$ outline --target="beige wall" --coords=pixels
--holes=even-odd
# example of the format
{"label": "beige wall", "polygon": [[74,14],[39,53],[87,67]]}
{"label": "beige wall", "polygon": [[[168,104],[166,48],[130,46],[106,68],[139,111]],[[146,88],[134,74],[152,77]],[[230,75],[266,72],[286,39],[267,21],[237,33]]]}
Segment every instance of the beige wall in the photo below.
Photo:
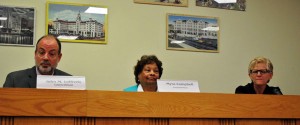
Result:
{"label": "beige wall", "polygon": [[[234,93],[235,88],[239,85],[244,85],[250,81],[247,75],[247,69],[249,61],[256,56],[264,56],[270,58],[275,67],[274,72],[274,76],[269,84],[273,86],[279,86],[284,94],[300,94],[300,55],[299,57],[300,49],[300,7],[300,0],[247,0],[247,7],[245,12],[201,7],[195,6],[195,0],[189,0],[189,7],[179,7],[139,4],[134,4],[132,0],[52,0],[57,1],[106,6],[109,8],[108,41],[108,45],[95,44],[73,43],[62,43],[62,49],[63,57],[58,68],[68,72],[74,75],[86,76],[87,85],[87,89],[92,90],[120,90],[134,84],[133,67],[138,59],[144,54],[156,54],[163,62],[164,71],[161,79],[175,79],[198,80],[200,84],[201,91],[209,93]],[[176,51],[166,50],[166,13],[186,14],[190,15],[220,17],[220,53],[215,53]],[[4,83],[6,75],[12,71],[28,68],[34,66],[34,47],[0,46],[0,84]],[[1,0],[0,5],[31,7],[35,7],[36,11],[36,39],[45,34],[45,14],[46,0]]]}

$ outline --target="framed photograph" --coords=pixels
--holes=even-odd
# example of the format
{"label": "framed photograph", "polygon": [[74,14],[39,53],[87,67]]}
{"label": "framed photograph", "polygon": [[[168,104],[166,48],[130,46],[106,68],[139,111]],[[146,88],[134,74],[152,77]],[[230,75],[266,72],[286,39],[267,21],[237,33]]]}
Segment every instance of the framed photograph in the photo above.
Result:
{"label": "framed photograph", "polygon": [[184,7],[188,7],[188,0],[134,0],[134,3],[151,4],[158,5],[175,6]]}
{"label": "framed photograph", "polygon": [[73,42],[88,43],[92,43],[107,44],[107,27],[108,23],[107,19],[108,9],[105,7],[99,6],[95,6],[80,4],[65,3],[53,2],[47,2],[46,23],[46,34],[51,34],[57,36],[57,38],[64,42]]}
{"label": "framed photograph", "polygon": [[246,0],[196,0],[196,6],[209,7],[214,8],[225,9],[232,10],[245,11],[246,9]]}
{"label": "framed photograph", "polygon": [[173,50],[192,51],[213,52],[219,52],[219,22],[218,18],[214,17],[193,16],[191,15],[169,14],[167,14],[167,41],[166,39],[167,46],[167,50]]}
{"label": "framed photograph", "polygon": [[0,5],[0,45],[7,45],[28,46],[34,46],[34,42],[35,24],[35,9],[30,7],[31,8],[25,7],[14,7],[4,6]]}

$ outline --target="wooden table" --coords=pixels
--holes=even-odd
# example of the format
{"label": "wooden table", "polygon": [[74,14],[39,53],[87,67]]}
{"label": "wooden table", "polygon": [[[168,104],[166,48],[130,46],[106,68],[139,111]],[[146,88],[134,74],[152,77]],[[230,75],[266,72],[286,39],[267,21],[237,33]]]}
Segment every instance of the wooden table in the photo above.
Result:
{"label": "wooden table", "polygon": [[259,95],[237,94],[196,93],[166,93],[162,92],[158,93],[150,92],[131,92],[109,91],[87,90],[61,90],[18,88],[0,88],[0,125],[91,125],[183,125],[300,125],[300,96],[292,95]]}

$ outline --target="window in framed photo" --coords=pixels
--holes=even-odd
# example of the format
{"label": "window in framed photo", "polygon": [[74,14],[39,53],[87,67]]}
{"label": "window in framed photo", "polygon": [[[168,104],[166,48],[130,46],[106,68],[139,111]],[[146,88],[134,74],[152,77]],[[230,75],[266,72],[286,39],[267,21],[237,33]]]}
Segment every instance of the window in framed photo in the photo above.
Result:
{"label": "window in framed photo", "polygon": [[59,39],[64,42],[71,42],[90,43],[94,43],[107,44],[107,24],[108,26],[107,17],[108,11],[107,7],[90,5],[80,4],[69,3],[53,2],[47,2],[46,26],[46,33],[54,35]]}
{"label": "window in framed photo", "polygon": [[172,50],[193,51],[214,52],[219,52],[219,22],[218,18],[214,17],[193,16],[191,15],[171,14],[167,14],[167,41],[166,39],[167,46],[167,50]]}
{"label": "window in framed photo", "polygon": [[0,5],[0,45],[6,45],[27,46],[34,46],[34,42],[35,24],[35,9],[30,7],[22,7],[4,6]]}

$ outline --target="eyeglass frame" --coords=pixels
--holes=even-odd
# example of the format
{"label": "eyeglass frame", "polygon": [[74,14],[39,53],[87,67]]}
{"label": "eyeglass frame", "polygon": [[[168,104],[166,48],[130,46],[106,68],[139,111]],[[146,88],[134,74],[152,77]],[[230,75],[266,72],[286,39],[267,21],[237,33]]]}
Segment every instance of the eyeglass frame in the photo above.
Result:
{"label": "eyeglass frame", "polygon": [[250,74],[259,74],[257,73],[263,74],[272,73],[272,71],[267,69],[262,69],[264,70],[250,70]]}

